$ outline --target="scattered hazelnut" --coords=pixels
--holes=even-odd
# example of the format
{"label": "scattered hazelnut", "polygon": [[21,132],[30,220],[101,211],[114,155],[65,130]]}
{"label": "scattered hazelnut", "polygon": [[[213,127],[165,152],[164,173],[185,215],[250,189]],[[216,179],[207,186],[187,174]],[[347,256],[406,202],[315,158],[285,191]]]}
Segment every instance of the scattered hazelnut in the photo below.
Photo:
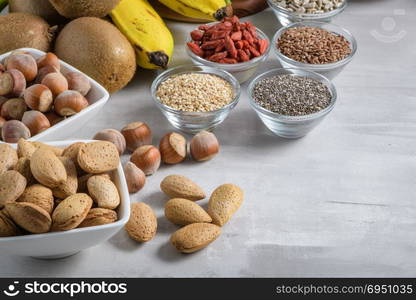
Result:
{"label": "scattered hazelnut", "polygon": [[162,161],[167,164],[176,164],[182,162],[186,157],[187,150],[186,149],[186,145],[187,143],[185,137],[175,132],[172,132],[167,134],[161,139],[159,147],[160,152]]}
{"label": "scattered hazelnut", "polygon": [[19,70],[13,69],[8,71],[0,73],[0,95],[4,96],[4,95],[20,97],[25,89],[26,87],[26,80],[23,74]]}
{"label": "scattered hazelnut", "polygon": [[54,102],[55,112],[62,116],[70,116],[75,114],[86,108],[89,104],[85,97],[80,94],[78,91],[68,90],[63,92],[56,97]]}
{"label": "scattered hazelnut", "polygon": [[32,110],[33,111],[28,111],[24,113],[22,120],[22,121],[29,129],[31,133],[31,136],[34,136],[39,133],[49,128],[50,128],[51,124],[47,118],[43,113],[38,111]]}
{"label": "scattered hazelnut", "polygon": [[213,133],[206,131],[202,131],[195,135],[192,139],[190,143],[190,151],[192,158],[198,161],[204,161],[212,159],[219,151],[219,145],[218,141],[216,137]]}
{"label": "scattered hazelnut", "polygon": [[50,110],[52,105],[53,100],[53,96],[51,90],[46,86],[42,84],[34,84],[26,89],[24,92],[24,99],[28,107],[34,110],[37,110],[42,112],[46,112]]}
{"label": "scattered hazelnut", "polygon": [[43,79],[41,83],[46,86],[50,89],[52,93],[54,98],[63,92],[67,90],[68,90],[68,83],[65,77],[60,73],[48,73]]}
{"label": "scattered hazelnut", "polygon": [[58,123],[64,120],[65,118],[56,114],[54,111],[50,111],[50,112],[45,113],[46,118],[49,120],[51,126],[53,126]]}
{"label": "scattered hazelnut", "polygon": [[33,56],[26,54],[16,54],[8,57],[7,61],[5,66],[7,70],[16,69],[22,72],[27,82],[31,82],[32,81],[36,78],[38,71],[38,69],[36,61]]}
{"label": "scattered hazelnut", "polygon": [[157,171],[159,167],[161,162],[161,158],[159,150],[155,147],[151,145],[145,145],[136,149],[131,156],[130,161],[132,162],[139,168],[147,175],[151,175]]}
{"label": "scattered hazelnut", "polygon": [[148,145],[152,144],[152,134],[150,129],[146,123],[142,122],[132,122],[125,126],[121,131],[124,136],[126,140],[127,150],[133,151],[141,146]]}
{"label": "scattered hazelnut", "polygon": [[11,121],[7,121],[3,124],[2,131],[2,138],[4,142],[9,143],[17,143],[20,138],[26,139],[30,138],[30,131],[21,121],[15,120],[9,120]]}
{"label": "scattered hazelnut", "polygon": [[79,72],[70,72],[65,75],[65,76],[68,82],[68,88],[71,90],[75,90],[79,92],[84,96],[86,96],[90,90],[91,89],[91,85],[89,79],[83,74]]}
{"label": "scattered hazelnut", "polygon": [[47,65],[39,69],[35,82],[37,83],[41,83],[45,76],[51,73],[59,73],[59,69],[51,65]]}
{"label": "scattered hazelnut", "polygon": [[135,193],[141,190],[144,186],[146,181],[146,177],[143,171],[139,168],[133,163],[131,162],[127,162],[124,167],[124,172],[126,179],[128,187],[129,192],[131,193]]}
{"label": "scattered hazelnut", "polygon": [[24,100],[20,98],[12,98],[7,101],[2,105],[1,110],[1,117],[5,118],[7,120],[21,120],[23,116],[27,109],[27,106]]}
{"label": "scattered hazelnut", "polygon": [[93,138],[93,139],[98,140],[108,141],[114,143],[120,155],[125,151],[126,147],[126,142],[124,137],[118,130],[112,129],[106,129],[97,133]]}
{"label": "scattered hazelnut", "polygon": [[58,70],[59,72],[60,68],[60,63],[58,57],[53,53],[50,52],[46,54],[38,59],[37,58],[37,63],[38,69],[40,69],[48,65],[51,66],[52,66]]}

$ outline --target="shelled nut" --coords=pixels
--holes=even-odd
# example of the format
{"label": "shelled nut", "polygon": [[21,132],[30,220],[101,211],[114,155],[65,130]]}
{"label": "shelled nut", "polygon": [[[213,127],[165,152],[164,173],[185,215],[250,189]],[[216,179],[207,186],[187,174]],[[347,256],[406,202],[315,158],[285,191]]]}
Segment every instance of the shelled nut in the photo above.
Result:
{"label": "shelled nut", "polygon": [[216,137],[213,133],[206,131],[202,131],[195,135],[192,139],[190,143],[190,151],[192,158],[198,161],[204,161],[212,159],[216,155],[218,154],[219,150],[219,145],[218,141]]}
{"label": "shelled nut", "polygon": [[5,67],[8,70],[16,69],[22,72],[27,82],[33,81],[36,77],[38,72],[38,69],[36,61],[33,56],[32,56],[28,54],[15,54],[17,55],[12,55],[8,57]]}
{"label": "shelled nut", "polygon": [[152,133],[149,127],[146,123],[142,122],[132,122],[125,126],[121,131],[124,136],[126,140],[127,149],[130,151],[135,151],[138,147],[146,145],[150,145],[152,142]]}
{"label": "shelled nut", "polygon": [[50,89],[54,97],[58,96],[58,95],[67,90],[68,90],[68,83],[65,77],[60,73],[48,73],[43,79],[41,83],[46,86]]}
{"label": "shelled nut", "polygon": [[51,125],[49,121],[43,113],[38,111],[32,110],[33,111],[28,111],[24,113],[22,120],[22,121],[29,129],[31,133],[31,136],[33,136],[49,128],[50,128]]}
{"label": "shelled nut", "polygon": [[53,100],[53,96],[51,90],[46,86],[42,84],[34,84],[26,89],[24,92],[24,99],[28,107],[34,110],[37,110],[42,112],[46,112],[50,110],[52,105]]}
{"label": "shelled nut", "polygon": [[118,130],[112,129],[106,129],[97,133],[93,138],[95,140],[100,140],[112,142],[117,148],[118,151],[120,155],[125,151],[126,147],[126,142],[124,137]]}
{"label": "shelled nut", "polygon": [[83,74],[79,72],[70,72],[65,75],[68,83],[68,88],[71,90],[75,90],[79,92],[84,96],[86,96],[90,90],[91,89],[91,85],[89,79]]}
{"label": "shelled nut", "polygon": [[129,192],[131,193],[135,193],[141,190],[144,186],[146,182],[146,177],[143,171],[139,168],[133,163],[131,162],[127,162],[124,167],[124,172]]}
{"label": "shelled nut", "polygon": [[59,72],[60,68],[60,63],[58,58],[54,53],[48,52],[50,53],[47,53],[43,56],[38,59],[37,58],[37,63],[38,69],[40,69],[46,66],[52,66],[58,70]]}
{"label": "shelled nut", "polygon": [[155,147],[151,145],[146,145],[140,147],[135,150],[131,156],[130,161],[132,162],[139,168],[147,175],[151,175],[157,171],[159,167],[161,162],[161,158],[159,150]]}
{"label": "shelled nut", "polygon": [[2,140],[7,143],[17,143],[20,138],[27,139],[31,137],[30,130],[21,121],[15,120],[9,120],[4,123],[2,129]]}
{"label": "shelled nut", "polygon": [[20,98],[12,98],[7,101],[2,105],[1,110],[1,117],[5,118],[7,120],[21,120],[23,116],[23,115],[27,109],[27,106],[24,100]]}
{"label": "shelled nut", "polygon": [[167,134],[162,138],[160,142],[159,149],[161,154],[161,158],[164,163],[171,164],[176,164],[181,162],[185,159],[186,155],[186,139],[182,135],[172,132]]}
{"label": "shelled nut", "polygon": [[55,112],[62,116],[70,116],[75,114],[81,111],[88,106],[88,101],[79,92],[71,90],[67,90],[60,94],[55,98],[54,104]]}

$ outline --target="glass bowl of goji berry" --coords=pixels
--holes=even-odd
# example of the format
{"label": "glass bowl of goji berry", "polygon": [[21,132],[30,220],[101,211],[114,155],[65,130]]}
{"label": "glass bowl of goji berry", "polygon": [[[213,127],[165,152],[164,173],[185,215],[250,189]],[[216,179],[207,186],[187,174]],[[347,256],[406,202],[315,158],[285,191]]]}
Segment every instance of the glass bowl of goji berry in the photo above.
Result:
{"label": "glass bowl of goji berry", "polygon": [[269,37],[250,22],[240,22],[239,17],[225,17],[223,21],[200,25],[198,28],[192,31],[186,45],[186,50],[193,63],[205,65],[210,67],[222,69],[229,72],[241,83],[245,82],[255,74],[258,67],[267,57],[271,48]]}

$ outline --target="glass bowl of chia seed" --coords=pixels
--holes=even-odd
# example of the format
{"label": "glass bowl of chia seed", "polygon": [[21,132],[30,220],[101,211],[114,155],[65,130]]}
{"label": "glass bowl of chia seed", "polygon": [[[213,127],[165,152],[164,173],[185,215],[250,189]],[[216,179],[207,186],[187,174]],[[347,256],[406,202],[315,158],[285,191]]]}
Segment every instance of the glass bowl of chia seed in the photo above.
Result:
{"label": "glass bowl of chia seed", "polygon": [[[320,74],[330,79],[335,78],[352,60],[357,51],[357,43],[355,38],[349,31],[334,24],[318,22],[301,22],[289,25],[278,30],[273,38],[272,45],[274,51],[282,67],[287,68],[300,68],[312,71]],[[305,32],[302,32],[303,36],[298,40],[295,40],[299,30],[304,31],[310,29],[314,40],[307,40]],[[332,61],[329,56],[339,53],[344,46],[344,53]],[[309,59],[316,59],[316,63],[306,62],[307,55],[315,56]],[[320,45],[324,45],[321,47],[332,47],[332,49],[321,49],[311,48]],[[279,44],[283,38],[286,46],[283,51]],[[295,54],[305,61],[301,61],[294,58]],[[289,58],[288,52],[294,55]],[[305,43],[305,48],[303,48],[301,43]],[[321,62],[319,57],[323,57]],[[304,49],[309,52],[303,52]]]}
{"label": "glass bowl of chia seed", "polygon": [[[333,18],[343,12],[347,6],[347,0],[341,1],[337,1],[333,0],[333,5],[330,9],[326,10],[322,10],[309,7],[313,5],[314,1],[298,1],[298,3],[302,2],[307,4],[301,6],[297,6],[293,4],[287,6],[279,5],[279,2],[285,3],[285,0],[267,0],[268,4],[283,27],[293,23],[305,21],[331,22],[332,18]],[[325,1],[320,1],[321,3]],[[315,1],[319,2],[319,0]]]}
{"label": "glass bowl of chia seed", "polygon": [[323,76],[317,73],[297,68],[280,68],[268,71],[258,76],[251,81],[248,88],[248,94],[251,106],[268,129],[278,136],[291,139],[303,137],[319,124],[334,108],[337,98],[337,94],[336,89],[332,82]]}
{"label": "glass bowl of chia seed", "polygon": [[223,70],[200,65],[185,65],[169,69],[161,73],[153,82],[151,88],[151,94],[154,102],[172,126],[186,133],[194,134],[204,130],[211,131],[223,122],[239,101],[241,90],[240,85],[237,79],[229,73]]}

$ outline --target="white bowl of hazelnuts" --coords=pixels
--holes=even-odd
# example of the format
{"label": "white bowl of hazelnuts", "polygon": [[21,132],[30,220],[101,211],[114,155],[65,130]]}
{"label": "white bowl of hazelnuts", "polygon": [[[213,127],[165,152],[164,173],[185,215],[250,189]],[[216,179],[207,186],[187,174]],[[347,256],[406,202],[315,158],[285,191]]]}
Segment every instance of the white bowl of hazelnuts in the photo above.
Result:
{"label": "white bowl of hazelnuts", "polygon": [[109,99],[109,94],[105,88],[82,72],[62,61],[54,54],[30,48],[21,48],[0,56],[0,142],[15,143],[21,138],[33,141],[46,141],[59,140],[70,136],[96,115]]}

